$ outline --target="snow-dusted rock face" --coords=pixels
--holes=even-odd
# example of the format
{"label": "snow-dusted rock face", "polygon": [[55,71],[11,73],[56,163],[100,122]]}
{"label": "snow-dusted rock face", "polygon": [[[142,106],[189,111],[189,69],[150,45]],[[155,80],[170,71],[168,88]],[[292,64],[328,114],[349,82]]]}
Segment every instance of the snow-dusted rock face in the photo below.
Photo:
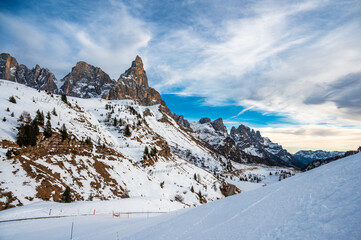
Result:
{"label": "snow-dusted rock face", "polygon": [[232,128],[231,130],[230,137],[234,140],[236,145],[242,150],[248,154],[254,156],[264,159],[264,163],[272,165],[279,165],[300,168],[304,165],[296,159],[289,153],[278,144],[273,142],[269,139],[261,136],[261,133],[241,124],[238,128]]}
{"label": "snow-dusted rock face", "polygon": [[122,74],[120,76],[116,83],[112,87],[109,92],[110,93],[104,97],[107,99],[112,100],[127,99],[136,100],[140,105],[148,106],[158,104],[166,105],[162,100],[160,94],[154,89],[149,87],[146,72],[143,67],[142,59],[138,55],[132,63],[131,67]]}
{"label": "snow-dusted rock face", "polygon": [[54,75],[47,69],[41,68],[38,64],[31,70],[26,66],[22,64],[19,65],[15,58],[10,55],[11,54],[3,53],[0,56],[0,79],[8,80],[20,83],[33,88],[40,90],[45,90],[54,93],[58,93],[58,89],[56,84],[57,80]]}
{"label": "snow-dusted rock face", "polygon": [[246,126],[241,125],[237,128],[232,128],[229,135],[222,119],[219,119],[212,121],[208,118],[202,118],[197,122],[193,122],[191,126],[194,137],[200,140],[207,147],[233,161],[241,163],[259,163],[269,165],[284,166],[300,168],[304,165],[295,158],[279,145],[266,138],[262,137],[259,131],[255,131]]}
{"label": "snow-dusted rock face", "polygon": [[64,82],[60,89],[61,93],[71,96],[83,98],[99,98],[108,94],[115,81],[110,78],[108,74],[107,74],[99,68],[82,61],[80,61],[73,67],[71,72],[64,77],[61,81]]}
{"label": "snow-dusted rock face", "polygon": [[122,74],[121,73],[120,79],[132,79],[138,83],[146,88],[148,88],[148,81],[147,77],[146,72],[144,69],[142,59],[138,56],[136,56],[136,58],[132,63],[131,67]]}
{"label": "snow-dusted rock face", "polygon": [[171,113],[172,118],[176,121],[179,125],[188,130],[191,130],[191,127],[189,122],[186,119],[185,120],[183,115],[178,115],[174,113]]}
{"label": "snow-dusted rock face", "polygon": [[292,155],[295,157],[295,158],[302,162],[306,164],[310,163],[315,160],[321,160],[321,161],[326,159],[344,155],[345,152],[337,151],[328,151],[318,150],[314,151],[310,150],[302,150]]}

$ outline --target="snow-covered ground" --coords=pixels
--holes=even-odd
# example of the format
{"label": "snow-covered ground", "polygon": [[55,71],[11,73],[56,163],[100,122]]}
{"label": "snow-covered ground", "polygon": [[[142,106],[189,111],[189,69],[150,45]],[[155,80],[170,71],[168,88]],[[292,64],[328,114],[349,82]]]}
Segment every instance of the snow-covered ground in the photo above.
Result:
{"label": "snow-covered ground", "polygon": [[[328,239],[360,239],[361,233],[361,176],[361,153],[342,159],[262,188],[203,205],[196,208],[180,210],[152,218],[133,218],[125,219],[100,216],[90,216],[0,223],[0,239],[70,239],[71,227],[74,222],[73,239],[169,239]],[[0,211],[0,217],[8,214],[11,210]],[[27,208],[21,207],[16,211]]]}
{"label": "snow-covered ground", "polygon": [[136,197],[134,198],[130,198],[118,200],[96,201],[83,201],[68,203],[46,202],[44,201],[28,204],[22,207],[12,208],[8,210],[0,212],[0,221],[19,219],[34,218],[62,216],[96,215],[103,215],[113,216],[113,213],[120,213],[129,218],[128,214],[136,214],[131,217],[137,216],[141,213],[147,214],[150,213],[163,213],[181,209],[185,206],[177,201],[169,201],[168,199],[164,199],[140,197]]}
{"label": "snow-covered ground", "polygon": [[252,190],[272,184],[284,180],[283,176],[290,177],[300,172],[292,168],[281,167],[273,166],[269,166],[258,164],[243,164],[232,161],[232,165],[235,170],[234,172],[221,174],[222,179],[223,179],[229,183],[234,185],[238,188],[243,192]]}

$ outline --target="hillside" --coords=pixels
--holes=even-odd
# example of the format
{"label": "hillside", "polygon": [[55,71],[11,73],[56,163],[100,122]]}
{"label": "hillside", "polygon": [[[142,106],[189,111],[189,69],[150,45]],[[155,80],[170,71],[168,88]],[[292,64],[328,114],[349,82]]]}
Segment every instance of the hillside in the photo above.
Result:
{"label": "hillside", "polygon": [[[361,153],[344,158],[269,186],[203,205],[196,208],[178,211],[151,218],[145,216],[138,218],[131,216],[129,220],[126,214],[117,219],[105,216],[91,216],[11,222],[0,224],[0,237],[4,239],[46,239],[51,234],[53,239],[65,239],[70,237],[70,229],[74,222],[74,239],[196,239],[353,239],[358,239],[361,234],[361,193],[360,189],[361,179],[359,175],[361,168]],[[8,219],[16,215],[21,216],[22,212],[28,216],[38,212],[43,207],[36,204],[0,212],[0,219]],[[72,203],[68,208],[79,209],[81,205]],[[33,229],[35,223],[37,227]]]}
{"label": "hillside", "polygon": [[[186,207],[225,197],[219,189],[228,186],[208,172],[181,158],[183,152],[191,152],[188,157],[211,171],[224,169],[221,159],[183,132],[171,118],[161,111],[159,105],[144,107],[127,100],[117,100],[109,101],[97,98],[90,99],[68,98],[68,104],[61,101],[61,97],[8,81],[0,80],[0,90],[3,94],[0,99],[1,115],[6,120],[0,122],[1,149],[0,154],[1,167],[0,174],[1,190],[0,205],[19,206],[34,200],[45,200],[58,201],[66,186],[70,186],[76,200],[87,200],[91,194],[95,199],[115,199],[139,196],[161,198],[174,201],[178,194]],[[20,147],[15,144],[19,116],[26,110],[34,119],[37,109],[46,115],[49,111],[53,134],[49,139],[43,136],[43,126],[41,126],[36,146]],[[64,123],[70,137],[62,142],[59,131]],[[190,191],[193,185],[194,191],[203,193],[202,198]],[[5,156],[9,149],[14,149],[15,155]],[[17,103],[11,103],[9,99],[13,95]],[[128,125],[130,132],[129,136],[124,132]],[[171,148],[177,149],[178,156]],[[143,154],[147,146],[148,154]],[[117,124],[113,123],[117,118]]]}

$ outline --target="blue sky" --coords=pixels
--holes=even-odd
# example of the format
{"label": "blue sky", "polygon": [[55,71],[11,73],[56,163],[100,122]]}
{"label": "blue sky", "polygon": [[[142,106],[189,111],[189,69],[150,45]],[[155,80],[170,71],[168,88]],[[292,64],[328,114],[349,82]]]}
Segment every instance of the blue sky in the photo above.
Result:
{"label": "blue sky", "polygon": [[50,69],[60,79],[67,74],[77,61],[82,60],[101,68],[116,80],[128,67],[137,54],[142,57],[151,86],[160,91],[172,111],[184,115],[187,119],[194,120],[207,116],[214,119],[222,116],[228,128],[242,123],[258,129],[264,134],[293,152],[299,149],[330,149],[341,150],[354,149],[361,144],[361,6],[360,0],[248,1],[231,0],[185,1],[119,1],[115,0],[95,1],[26,1],[2,0],[0,4],[0,37],[1,51],[10,53],[21,63],[31,67],[37,64]]}

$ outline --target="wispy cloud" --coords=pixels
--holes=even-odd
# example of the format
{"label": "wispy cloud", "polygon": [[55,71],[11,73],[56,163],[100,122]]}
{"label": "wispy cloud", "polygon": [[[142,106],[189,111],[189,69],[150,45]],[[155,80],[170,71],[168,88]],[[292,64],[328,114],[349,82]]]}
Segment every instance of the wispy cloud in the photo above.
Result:
{"label": "wispy cloud", "polygon": [[247,111],[252,109],[253,108],[255,107],[251,106],[249,107],[248,107],[239,112],[237,115],[230,117],[230,119],[232,119],[238,117],[243,114]]}
{"label": "wispy cloud", "polygon": [[[213,24],[208,25],[214,32],[213,38],[196,28],[183,28],[172,31],[164,38],[152,45],[147,54],[154,72],[158,72],[160,80],[155,87],[164,92],[174,92],[175,87],[181,95],[194,95],[206,97],[206,103],[212,105],[223,105],[232,102],[247,108],[251,106],[256,110],[275,113],[285,116],[296,122],[308,123],[359,124],[361,114],[355,113],[350,117],[347,110],[348,106],[344,105],[342,110],[333,100],[317,105],[305,104],[305,98],[318,86],[331,83],[351,73],[358,73],[361,69],[361,28],[357,14],[361,9],[357,2],[343,2],[343,5],[335,1],[306,1],[286,4],[275,1],[259,1],[253,5],[247,7],[248,15],[232,19],[228,19],[215,28]],[[325,19],[316,17],[321,13],[325,15]],[[202,20],[202,24],[207,28],[207,21]],[[338,99],[339,103],[343,102],[341,94]],[[355,93],[353,97],[360,99]]]}
{"label": "wispy cloud", "polygon": [[[13,40],[8,42],[3,42],[3,50],[10,52],[13,55],[22,63],[33,66],[37,63],[42,66],[50,69],[55,72],[58,78],[65,76],[71,69],[77,61],[82,60],[100,67],[114,78],[118,78],[129,65],[142,48],[146,47],[151,38],[151,34],[143,22],[139,19],[132,17],[124,4],[112,1],[95,10],[89,11],[89,9],[78,9],[78,15],[84,14],[83,19],[75,21],[67,19],[47,18],[45,22],[39,24],[39,19],[32,15],[14,16],[8,13],[0,13],[0,19],[2,23],[1,29]],[[88,15],[82,12],[86,11]]]}

